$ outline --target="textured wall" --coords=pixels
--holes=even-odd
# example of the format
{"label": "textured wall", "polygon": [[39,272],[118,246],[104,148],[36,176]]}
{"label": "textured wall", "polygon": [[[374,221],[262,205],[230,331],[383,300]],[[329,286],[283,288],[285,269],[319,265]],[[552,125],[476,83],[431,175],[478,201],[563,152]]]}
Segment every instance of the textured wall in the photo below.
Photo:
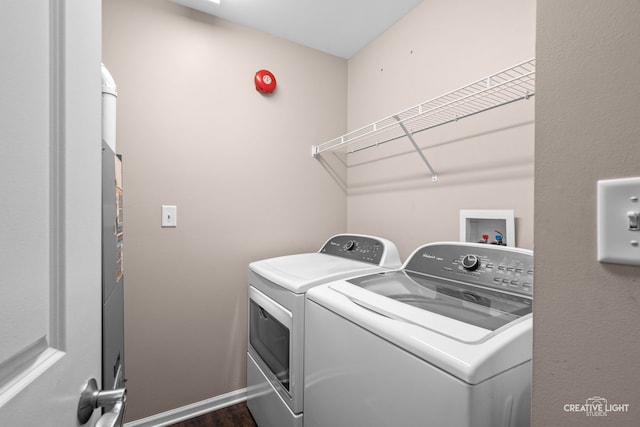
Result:
{"label": "textured wall", "polygon": [[[324,165],[311,157],[311,146],[345,131],[347,61],[277,39],[162,0],[104,0],[103,5],[104,35],[104,61],[118,84],[117,146],[124,157],[125,207],[125,250],[126,358],[129,395],[128,420],[135,420],[245,387],[247,263],[254,260],[288,253],[316,251],[329,235],[346,230],[345,190]],[[275,73],[279,86],[271,98],[259,94],[254,87],[253,74],[264,67]],[[161,204],[178,205],[178,228],[160,228]]]}
{"label": "textured wall", "polygon": [[[638,360],[640,349],[640,268],[598,263],[596,257],[596,184],[599,179],[640,176],[640,87],[637,78],[640,73],[640,3],[635,0],[619,0],[612,2],[573,0],[538,0],[537,19],[537,48],[535,238],[536,275],[535,279],[533,425],[537,427],[558,426],[640,426],[640,368]],[[605,416],[589,416],[584,412],[565,412],[565,404],[583,404],[595,396],[606,398],[609,404],[629,404],[628,412],[610,413]]]}

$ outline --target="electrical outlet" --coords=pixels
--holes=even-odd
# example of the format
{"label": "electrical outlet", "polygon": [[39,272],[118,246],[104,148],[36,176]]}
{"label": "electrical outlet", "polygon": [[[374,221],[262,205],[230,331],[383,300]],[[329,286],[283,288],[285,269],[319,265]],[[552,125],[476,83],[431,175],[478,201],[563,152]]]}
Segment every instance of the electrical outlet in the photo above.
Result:
{"label": "electrical outlet", "polygon": [[610,263],[634,265],[640,265],[640,178],[625,178],[623,179],[602,180],[597,182],[597,219],[598,261]]}
{"label": "electrical outlet", "polygon": [[177,227],[177,207],[174,205],[162,205],[162,218],[161,222],[163,227]]}

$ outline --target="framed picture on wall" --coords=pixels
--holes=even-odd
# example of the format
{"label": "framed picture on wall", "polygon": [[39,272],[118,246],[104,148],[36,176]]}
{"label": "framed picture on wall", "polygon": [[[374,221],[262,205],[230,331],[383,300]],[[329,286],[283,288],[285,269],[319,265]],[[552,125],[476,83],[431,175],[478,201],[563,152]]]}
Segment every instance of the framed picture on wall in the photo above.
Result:
{"label": "framed picture on wall", "polygon": [[513,210],[460,210],[460,241],[465,242],[481,243],[502,245],[516,247],[514,212]]}

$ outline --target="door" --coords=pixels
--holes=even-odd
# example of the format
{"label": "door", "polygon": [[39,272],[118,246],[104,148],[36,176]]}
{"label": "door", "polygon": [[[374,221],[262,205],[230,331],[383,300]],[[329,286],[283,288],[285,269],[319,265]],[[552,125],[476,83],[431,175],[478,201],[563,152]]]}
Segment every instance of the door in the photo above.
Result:
{"label": "door", "polygon": [[[1,224],[0,233],[0,426],[76,426],[78,403],[83,386],[91,378],[100,379],[101,325],[101,255],[100,250],[101,206],[101,93],[100,61],[101,51],[101,4],[99,0],[3,0],[0,17],[0,165]],[[92,426],[99,414],[96,410],[88,424]]]}

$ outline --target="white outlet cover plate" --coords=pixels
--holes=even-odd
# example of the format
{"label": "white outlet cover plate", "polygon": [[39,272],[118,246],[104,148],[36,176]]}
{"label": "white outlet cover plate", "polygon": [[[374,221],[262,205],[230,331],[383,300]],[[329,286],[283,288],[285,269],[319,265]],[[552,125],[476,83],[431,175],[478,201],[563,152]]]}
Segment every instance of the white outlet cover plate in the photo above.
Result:
{"label": "white outlet cover plate", "polygon": [[177,207],[174,205],[162,205],[162,227],[177,227]]}
{"label": "white outlet cover plate", "polygon": [[629,230],[628,212],[640,212],[640,178],[628,178],[597,181],[597,254],[599,262],[634,265],[640,265],[640,230]]}

